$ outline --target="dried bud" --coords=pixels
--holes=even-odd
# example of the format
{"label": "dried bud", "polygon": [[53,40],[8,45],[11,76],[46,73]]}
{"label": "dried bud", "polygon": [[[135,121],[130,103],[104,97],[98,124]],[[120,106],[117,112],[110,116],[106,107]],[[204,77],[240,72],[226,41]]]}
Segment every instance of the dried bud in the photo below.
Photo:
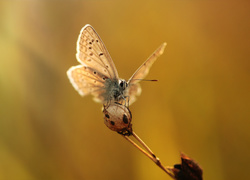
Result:
{"label": "dried bud", "polygon": [[103,114],[104,112],[104,122],[108,128],[121,134],[126,135],[130,135],[132,132],[132,125],[131,123],[132,119],[132,115],[130,111],[126,106],[116,102],[113,102],[106,106],[104,104]]}
{"label": "dried bud", "polygon": [[178,180],[202,180],[202,170],[198,164],[192,159],[182,153],[181,154],[181,164],[175,164],[173,168],[169,168],[174,174],[175,179]]}

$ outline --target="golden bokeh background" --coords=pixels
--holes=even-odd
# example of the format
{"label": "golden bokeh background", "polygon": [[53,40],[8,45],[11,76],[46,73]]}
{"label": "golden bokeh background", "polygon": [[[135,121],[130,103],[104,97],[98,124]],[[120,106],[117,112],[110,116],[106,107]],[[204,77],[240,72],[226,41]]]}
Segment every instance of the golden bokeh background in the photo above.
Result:
{"label": "golden bokeh background", "polygon": [[130,108],[133,115],[133,126],[135,131],[151,148],[167,167],[180,162],[180,151],[185,153],[196,160],[204,170],[204,179],[224,180],[248,179],[250,139],[250,51],[249,47],[250,33],[250,1],[217,1],[203,0],[188,1],[174,0],[137,1],[93,0],[56,0],[46,1],[24,0],[1,0],[0,5],[0,170],[0,180],[56,180],[109,179],[130,180],[172,179],[117,133],[111,131],[104,125],[101,105],[92,101],[92,97],[80,97],[70,84],[66,74],[68,68],[79,63],[75,59],[77,37],[84,24],[91,24],[100,35],[111,55],[122,78],[128,79],[147,57],[163,42],[168,42],[165,52],[156,62],[151,69],[147,79],[158,79],[158,82],[142,82],[142,94]]}

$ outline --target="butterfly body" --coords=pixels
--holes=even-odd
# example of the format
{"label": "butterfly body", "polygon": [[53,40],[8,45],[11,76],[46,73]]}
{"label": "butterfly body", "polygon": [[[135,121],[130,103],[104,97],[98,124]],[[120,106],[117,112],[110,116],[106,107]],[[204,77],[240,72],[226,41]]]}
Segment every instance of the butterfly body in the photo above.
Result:
{"label": "butterfly body", "polygon": [[126,81],[121,79],[120,80],[116,79],[107,79],[105,82],[104,86],[105,88],[105,92],[101,95],[104,97],[104,101],[107,102],[111,101],[118,102],[125,99],[127,95],[127,89],[128,89]]}
{"label": "butterfly body", "polygon": [[68,77],[73,86],[78,92],[82,96],[90,94],[94,95],[94,100],[103,104],[109,104],[113,102],[118,102],[120,103],[128,98],[130,105],[136,100],[136,96],[139,96],[141,92],[141,88],[138,82],[144,78],[148,73],[150,68],[156,59],[163,53],[166,43],[164,43],[143,63],[131,77],[127,82],[119,77],[115,65],[110,56],[103,42],[97,33],[92,26],[87,24],[82,29],[79,36],[77,43],[77,50],[76,57],[80,65],[72,66],[67,72]]}

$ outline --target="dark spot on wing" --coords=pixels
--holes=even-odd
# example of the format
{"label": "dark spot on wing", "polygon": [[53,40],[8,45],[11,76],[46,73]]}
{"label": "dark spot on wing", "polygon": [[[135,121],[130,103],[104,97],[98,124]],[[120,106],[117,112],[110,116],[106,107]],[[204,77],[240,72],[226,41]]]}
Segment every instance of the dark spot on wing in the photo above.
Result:
{"label": "dark spot on wing", "polygon": [[114,121],[110,121],[111,124],[114,125],[115,125],[115,122]]}
{"label": "dark spot on wing", "polygon": [[102,56],[103,54],[104,53],[100,53],[99,56]]}

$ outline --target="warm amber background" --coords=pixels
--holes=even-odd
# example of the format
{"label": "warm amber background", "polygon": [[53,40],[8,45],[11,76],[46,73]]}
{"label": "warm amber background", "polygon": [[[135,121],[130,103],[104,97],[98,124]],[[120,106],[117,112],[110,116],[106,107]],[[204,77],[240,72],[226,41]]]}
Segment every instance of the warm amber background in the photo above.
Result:
{"label": "warm amber background", "polygon": [[88,23],[95,28],[105,43],[115,63],[121,77],[129,78],[139,65],[164,41],[168,43],[165,53],[157,61],[151,69],[148,79],[158,79],[158,83],[142,82],[143,93],[136,103],[131,106],[134,129],[161,159],[164,165],[172,165],[178,163],[180,150],[196,160],[204,170],[204,179],[211,180],[249,179],[250,159],[249,151],[250,143],[250,90],[249,33],[250,5],[249,1],[175,0],[136,1],[94,0],[60,0],[42,1],[1,0],[0,5],[0,162],[0,180],[73,180],[88,179],[92,180],[107,179],[134,180],[171,179],[164,172],[116,133],[112,132],[104,125],[100,105],[93,102],[91,97],[81,98],[68,81],[66,71],[70,66],[78,64],[75,58],[76,41],[81,28]]}

